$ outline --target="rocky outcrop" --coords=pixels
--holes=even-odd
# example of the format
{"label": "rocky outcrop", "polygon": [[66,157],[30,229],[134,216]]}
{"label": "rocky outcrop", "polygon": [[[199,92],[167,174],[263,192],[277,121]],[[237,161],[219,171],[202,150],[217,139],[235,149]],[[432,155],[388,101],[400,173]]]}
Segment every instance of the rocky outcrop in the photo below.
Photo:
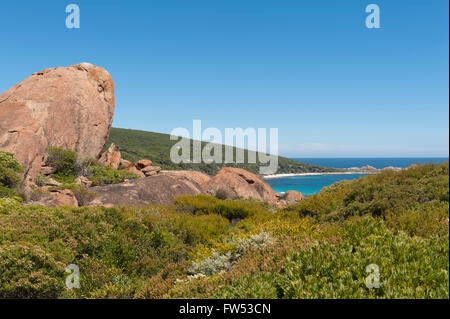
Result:
{"label": "rocky outcrop", "polygon": [[157,166],[148,166],[144,168],[140,171],[142,172],[146,175],[144,176],[153,176],[158,174],[161,170],[161,168]]}
{"label": "rocky outcrop", "polygon": [[197,195],[203,193],[203,188],[194,181],[189,179],[184,176],[174,176],[169,174],[161,173],[159,175],[142,178],[124,183],[90,188],[90,191],[95,193],[96,197],[89,204],[89,206],[103,206],[108,207],[129,206],[167,205],[171,204],[176,197],[184,195]]}
{"label": "rocky outcrop", "polygon": [[91,187],[93,182],[89,180],[89,179],[84,176],[80,176],[75,179],[75,183],[79,185],[85,187],[83,188],[87,188]]}
{"label": "rocky outcrop", "polygon": [[35,73],[31,76],[0,95],[0,149],[14,154],[25,170],[25,177],[34,177],[39,174],[43,165],[45,151],[48,146],[55,146],[75,151],[82,157],[91,158],[97,158],[108,137],[113,117],[115,103],[114,98],[114,86],[111,76],[102,68],[85,63],[72,66],[48,69]]}
{"label": "rocky outcrop", "polygon": [[67,189],[63,190],[60,190],[48,193],[50,194],[37,201],[30,202],[26,205],[31,205],[51,207],[58,207],[62,206],[73,207],[79,207],[78,202],[75,196],[72,191]]}
{"label": "rocky outcrop", "polygon": [[145,177],[145,174],[136,168],[137,167],[132,166],[130,167],[129,167],[123,170],[123,171],[127,172],[132,173],[138,176],[138,178],[142,178]]}
{"label": "rocky outcrop", "polygon": [[116,170],[118,169],[121,163],[122,157],[121,159],[121,154],[120,152],[115,150],[115,145],[113,142],[109,147],[101,156],[99,160],[99,163],[103,166],[112,168]]}
{"label": "rocky outcrop", "polygon": [[254,199],[264,201],[274,204],[277,202],[277,198],[273,190],[263,179],[258,176],[243,169],[230,167],[225,167],[218,172],[217,175],[210,179],[204,186],[206,193],[215,196],[219,191],[230,194],[235,198]]}
{"label": "rocky outcrop", "polygon": [[153,166],[153,162],[147,159],[143,159],[136,162],[133,167],[131,163],[131,162],[125,163],[126,164],[130,163],[128,167],[123,170],[129,172],[136,174],[139,177],[143,177],[154,176],[159,174],[161,170],[161,167],[155,166]]}
{"label": "rocky outcrop", "polygon": [[202,186],[206,184],[211,178],[212,177],[204,173],[196,171],[189,171],[185,170],[183,171],[162,171],[162,174],[163,173],[170,176],[179,177],[184,177],[188,179],[193,181]]}
{"label": "rocky outcrop", "polygon": [[151,166],[153,165],[152,161],[145,159],[141,159],[143,160],[140,160],[135,163],[135,167],[140,170],[144,169],[146,167]]}

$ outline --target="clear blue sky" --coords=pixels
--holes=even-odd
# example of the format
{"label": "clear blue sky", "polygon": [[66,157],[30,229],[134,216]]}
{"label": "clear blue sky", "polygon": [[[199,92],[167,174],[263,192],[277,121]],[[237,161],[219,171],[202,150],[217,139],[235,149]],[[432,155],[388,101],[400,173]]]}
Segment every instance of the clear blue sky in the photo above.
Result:
{"label": "clear blue sky", "polygon": [[[137,1],[47,0],[43,1],[0,1],[0,92],[4,91],[36,71],[46,68],[88,62],[104,67],[112,74],[116,87],[116,110],[114,126],[168,133],[177,127],[191,128],[193,119],[201,119],[205,127],[279,128],[280,154],[303,157],[345,157],[448,156],[449,152],[449,33],[448,0],[415,1],[397,0],[376,1],[372,0],[309,0],[157,0]],[[71,30],[65,28],[65,6],[71,3],[79,4],[81,11],[81,29]],[[379,4],[381,11],[381,29],[366,29],[365,24],[365,6],[371,3]]]}

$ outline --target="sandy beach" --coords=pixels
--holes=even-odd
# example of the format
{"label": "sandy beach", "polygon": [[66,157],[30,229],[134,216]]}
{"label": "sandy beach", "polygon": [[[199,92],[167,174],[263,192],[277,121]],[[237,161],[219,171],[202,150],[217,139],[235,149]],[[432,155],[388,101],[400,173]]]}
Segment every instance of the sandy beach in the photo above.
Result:
{"label": "sandy beach", "polygon": [[343,172],[330,172],[310,173],[293,173],[277,174],[267,175],[263,176],[263,179],[272,179],[289,177],[302,176],[309,176],[330,175],[352,175],[350,174],[361,175],[374,174],[377,172],[365,172],[361,171],[359,172],[345,171]]}

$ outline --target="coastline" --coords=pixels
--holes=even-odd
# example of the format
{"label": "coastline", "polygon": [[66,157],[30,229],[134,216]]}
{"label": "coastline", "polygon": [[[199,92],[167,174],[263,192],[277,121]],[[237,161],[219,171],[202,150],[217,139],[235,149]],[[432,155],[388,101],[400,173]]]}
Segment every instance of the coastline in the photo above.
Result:
{"label": "coastline", "polygon": [[287,177],[306,176],[310,176],[331,175],[353,175],[351,174],[358,175],[362,175],[375,174],[378,172],[358,171],[355,172],[351,171],[346,171],[342,172],[330,172],[310,173],[293,173],[275,174],[262,176],[263,180],[272,179],[283,178]]}

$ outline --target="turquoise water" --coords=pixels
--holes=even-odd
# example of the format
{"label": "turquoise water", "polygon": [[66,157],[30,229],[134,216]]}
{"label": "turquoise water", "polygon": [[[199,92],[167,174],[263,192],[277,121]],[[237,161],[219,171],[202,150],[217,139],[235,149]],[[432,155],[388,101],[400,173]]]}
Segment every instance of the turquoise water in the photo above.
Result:
{"label": "turquoise water", "polygon": [[267,183],[273,188],[276,193],[283,192],[290,190],[300,191],[303,195],[309,195],[317,193],[324,187],[328,186],[336,182],[344,180],[351,180],[359,178],[366,175],[360,174],[341,174],[337,175],[326,175],[306,176],[302,176],[286,177],[266,180]]}
{"label": "turquoise water", "polygon": [[[296,160],[311,164],[335,168],[342,168],[359,167],[367,165],[373,166],[379,169],[390,166],[399,167],[407,167],[413,164],[421,164],[433,162],[434,163],[441,163],[448,160],[448,157],[444,158],[295,158]],[[276,179],[266,180],[267,183],[273,188],[275,192],[284,192],[288,190],[295,190],[301,192],[305,195],[309,195],[317,193],[323,188],[341,180],[350,180],[359,178],[365,175],[355,174],[348,175],[343,174],[341,175],[328,175],[306,176],[287,177]]]}
{"label": "turquoise water", "polygon": [[293,158],[296,160],[307,163],[322,166],[334,168],[341,168],[360,167],[368,165],[372,166],[376,168],[381,169],[389,166],[400,167],[408,167],[413,164],[423,164],[432,162],[435,163],[441,163],[450,159],[447,157],[437,157],[429,158],[418,157],[414,158]]}

